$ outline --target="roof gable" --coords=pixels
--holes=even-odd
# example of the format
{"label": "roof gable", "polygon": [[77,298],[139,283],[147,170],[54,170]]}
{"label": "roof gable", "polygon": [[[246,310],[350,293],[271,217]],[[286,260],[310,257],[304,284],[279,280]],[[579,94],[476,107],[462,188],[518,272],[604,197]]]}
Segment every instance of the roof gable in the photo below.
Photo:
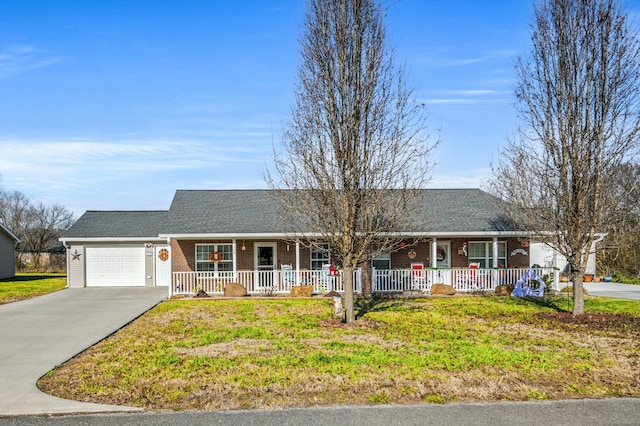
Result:
{"label": "roof gable", "polygon": [[4,225],[1,222],[0,224],[0,232],[1,232],[11,239],[16,243],[20,243],[21,241],[15,234]]}

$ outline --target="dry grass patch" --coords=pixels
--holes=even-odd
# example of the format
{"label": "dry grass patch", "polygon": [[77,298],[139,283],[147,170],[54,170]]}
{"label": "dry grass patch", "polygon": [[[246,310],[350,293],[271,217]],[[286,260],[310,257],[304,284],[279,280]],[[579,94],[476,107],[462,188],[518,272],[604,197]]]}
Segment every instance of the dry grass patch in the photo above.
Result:
{"label": "dry grass patch", "polygon": [[123,330],[47,375],[39,382],[42,389],[58,396],[88,401],[139,406],[151,409],[202,410],[297,407],[316,405],[393,403],[400,404],[625,396],[640,397],[639,356],[640,329],[636,326],[640,313],[640,303],[586,301],[593,315],[611,311],[595,326],[588,317],[567,320],[558,315],[552,301],[545,305],[507,298],[461,297],[446,299],[359,301],[359,320],[353,325],[342,324],[333,317],[331,301],[324,299],[302,299],[174,301],[163,303]]}

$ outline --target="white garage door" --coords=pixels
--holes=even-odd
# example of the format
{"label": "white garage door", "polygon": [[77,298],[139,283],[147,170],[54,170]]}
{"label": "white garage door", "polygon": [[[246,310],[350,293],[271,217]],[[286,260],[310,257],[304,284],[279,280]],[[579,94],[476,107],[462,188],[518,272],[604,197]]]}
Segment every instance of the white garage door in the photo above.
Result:
{"label": "white garage door", "polygon": [[86,286],[145,286],[145,247],[119,246],[105,246],[103,247],[86,247],[85,251],[86,259]]}

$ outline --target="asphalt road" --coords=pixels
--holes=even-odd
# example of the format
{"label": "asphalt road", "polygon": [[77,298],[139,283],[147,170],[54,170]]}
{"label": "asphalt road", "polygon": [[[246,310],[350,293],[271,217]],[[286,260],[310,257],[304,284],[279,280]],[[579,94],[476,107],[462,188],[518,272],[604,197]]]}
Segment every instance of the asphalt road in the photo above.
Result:
{"label": "asphalt road", "polygon": [[463,425],[467,426],[484,425],[500,426],[527,425],[599,426],[608,425],[640,425],[640,399],[616,399],[480,404],[458,404],[436,405],[311,408],[274,411],[257,411],[196,412],[128,413],[48,416],[0,417],[0,425],[45,425],[49,426],[104,425],[187,425],[191,426],[204,425],[254,426],[351,425],[381,426],[394,425]]}
{"label": "asphalt road", "polygon": [[610,297],[622,299],[640,300],[640,285],[634,285],[605,282],[592,282],[583,284],[589,295]]}

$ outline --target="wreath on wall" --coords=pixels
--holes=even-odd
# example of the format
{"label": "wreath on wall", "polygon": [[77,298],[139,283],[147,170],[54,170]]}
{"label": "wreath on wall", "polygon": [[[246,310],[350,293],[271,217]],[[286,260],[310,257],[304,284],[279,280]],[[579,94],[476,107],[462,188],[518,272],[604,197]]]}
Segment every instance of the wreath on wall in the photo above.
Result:
{"label": "wreath on wall", "polygon": [[211,252],[209,256],[210,261],[215,262],[220,262],[218,261],[222,260],[222,253],[218,251],[214,252]]}
{"label": "wreath on wall", "polygon": [[158,258],[162,261],[167,261],[169,257],[169,253],[167,249],[163,248],[158,253]]}

